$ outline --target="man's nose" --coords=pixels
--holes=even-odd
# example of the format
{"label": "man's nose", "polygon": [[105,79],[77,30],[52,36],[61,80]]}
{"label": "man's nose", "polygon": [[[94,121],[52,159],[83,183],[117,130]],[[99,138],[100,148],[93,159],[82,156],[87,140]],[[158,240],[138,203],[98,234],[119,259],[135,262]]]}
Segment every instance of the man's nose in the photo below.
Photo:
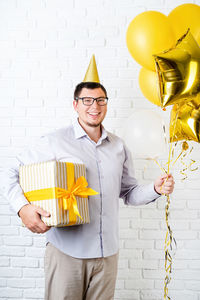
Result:
{"label": "man's nose", "polygon": [[99,105],[97,103],[97,99],[94,99],[92,106],[95,107],[99,107]]}

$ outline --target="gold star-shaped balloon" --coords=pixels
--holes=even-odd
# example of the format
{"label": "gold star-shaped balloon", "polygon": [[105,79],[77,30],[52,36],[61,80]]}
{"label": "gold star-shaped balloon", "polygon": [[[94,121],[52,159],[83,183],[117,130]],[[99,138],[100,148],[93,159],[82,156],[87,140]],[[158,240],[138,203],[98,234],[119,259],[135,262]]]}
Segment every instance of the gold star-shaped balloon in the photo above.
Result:
{"label": "gold star-shaped balloon", "polygon": [[161,104],[162,107],[187,101],[195,98],[200,92],[200,48],[198,44],[194,38],[189,30],[188,30],[186,34],[181,37],[177,42],[175,47],[157,55],[154,55],[156,65],[156,69],[159,81],[159,89]]}
{"label": "gold star-shaped balloon", "polygon": [[173,142],[181,140],[192,140],[198,142],[200,142],[200,97],[198,96],[197,98],[187,102],[174,105],[172,111],[171,110],[170,131],[170,142]]}

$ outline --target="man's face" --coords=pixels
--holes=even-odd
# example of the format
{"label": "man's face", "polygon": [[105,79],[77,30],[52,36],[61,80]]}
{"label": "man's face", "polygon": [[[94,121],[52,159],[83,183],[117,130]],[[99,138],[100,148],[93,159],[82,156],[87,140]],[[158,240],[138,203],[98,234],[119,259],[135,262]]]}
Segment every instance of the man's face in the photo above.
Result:
{"label": "man's face", "polygon": [[[86,125],[92,127],[98,127],[102,122],[105,117],[107,110],[107,105],[103,106],[99,106],[96,101],[90,106],[88,106],[84,105],[82,100],[75,101],[74,99],[73,105],[79,116],[79,121],[82,126]],[[103,91],[101,88],[91,89],[83,88],[79,96],[80,98],[85,97],[94,97],[92,98],[106,97],[105,93]]]}

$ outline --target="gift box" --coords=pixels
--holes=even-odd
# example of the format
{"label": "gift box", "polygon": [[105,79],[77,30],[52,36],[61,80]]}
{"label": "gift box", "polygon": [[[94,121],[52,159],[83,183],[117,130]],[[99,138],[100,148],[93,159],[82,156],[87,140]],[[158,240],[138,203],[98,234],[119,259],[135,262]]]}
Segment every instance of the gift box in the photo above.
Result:
{"label": "gift box", "polygon": [[88,223],[90,222],[88,201],[88,196],[98,194],[97,192],[92,189],[87,187],[86,174],[85,166],[82,164],[54,161],[49,161],[33,164],[20,166],[19,173],[19,181],[25,196],[30,203],[39,207],[49,212],[52,216],[48,217],[41,217],[44,223],[49,226],[61,227]]}

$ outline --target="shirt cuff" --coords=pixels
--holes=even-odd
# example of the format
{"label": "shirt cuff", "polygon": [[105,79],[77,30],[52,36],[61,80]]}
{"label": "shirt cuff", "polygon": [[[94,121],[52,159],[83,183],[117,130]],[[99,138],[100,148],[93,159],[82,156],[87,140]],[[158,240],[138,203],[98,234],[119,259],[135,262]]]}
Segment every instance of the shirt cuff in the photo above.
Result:
{"label": "shirt cuff", "polygon": [[153,200],[149,202],[149,203],[154,201],[161,196],[163,196],[161,194],[157,193],[154,187],[154,182],[153,182],[149,184],[149,195],[152,199]]}
{"label": "shirt cuff", "polygon": [[162,194],[157,192],[155,189],[155,184],[153,182],[153,188],[155,192],[158,197],[161,196],[162,196]]}

